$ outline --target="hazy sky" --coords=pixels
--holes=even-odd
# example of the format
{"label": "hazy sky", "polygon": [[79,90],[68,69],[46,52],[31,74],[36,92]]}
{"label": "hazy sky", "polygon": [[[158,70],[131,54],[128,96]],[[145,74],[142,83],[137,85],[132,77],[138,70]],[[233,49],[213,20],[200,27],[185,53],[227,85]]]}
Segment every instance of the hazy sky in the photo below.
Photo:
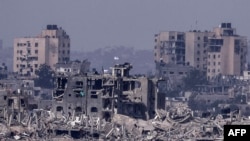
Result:
{"label": "hazy sky", "polygon": [[80,50],[87,51],[108,46],[124,46],[133,47],[137,49],[153,49],[153,39],[155,34],[161,31],[175,30],[180,31],[187,31],[191,29],[208,30],[212,30],[213,27],[217,26],[222,22],[232,22],[233,27],[237,27],[237,33],[246,36],[250,37],[250,0],[0,0],[0,38],[4,43],[4,47],[12,46],[14,37],[34,36],[38,34],[45,28],[47,24],[56,24],[64,29],[70,35],[72,48],[74,50]]}

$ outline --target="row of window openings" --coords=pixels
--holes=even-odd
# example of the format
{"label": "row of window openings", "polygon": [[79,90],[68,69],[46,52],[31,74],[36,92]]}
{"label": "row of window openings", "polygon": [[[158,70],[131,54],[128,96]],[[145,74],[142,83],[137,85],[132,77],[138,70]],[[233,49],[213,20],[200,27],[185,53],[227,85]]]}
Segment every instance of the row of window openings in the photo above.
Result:
{"label": "row of window openings", "polygon": [[[197,51],[197,54],[200,54],[200,51]],[[206,50],[204,50],[203,53],[206,53]],[[161,48],[161,51],[163,51],[163,48]],[[197,46],[199,47],[199,43]],[[156,50],[156,45],[155,48]],[[205,48],[205,45],[204,46]],[[184,52],[185,54],[185,51]]]}
{"label": "row of window openings", "polygon": [[[207,42],[208,41],[208,37],[206,36],[204,36],[203,39],[204,42]],[[197,36],[197,40],[200,40],[202,38],[198,37]]]}
{"label": "row of window openings", "polygon": [[[214,69],[212,69],[211,72],[215,73],[217,71]],[[220,72],[220,69],[218,69],[217,72]],[[208,72],[210,72],[210,69],[208,69]]]}
{"label": "row of window openings", "polygon": [[[200,61],[200,58],[197,58],[197,61]],[[172,58],[172,62],[173,61],[176,59]],[[203,58],[204,62],[206,59],[207,58]],[[220,55],[218,55],[218,58],[220,58]],[[243,56],[241,56],[241,59],[243,59]],[[210,62],[208,62],[208,65],[210,65]],[[218,62],[218,65],[220,65],[220,62]],[[155,52],[155,57],[157,55]],[[214,58],[217,58],[215,56],[214,54]],[[210,58],[210,55],[207,57]]]}
{"label": "row of window openings", "polygon": [[[200,55],[200,51],[197,51],[197,54]],[[204,50],[203,52],[205,55],[206,51],[206,50]]]}
{"label": "row of window openings", "polygon": [[[31,43],[27,42],[28,43],[17,43],[18,48],[20,46],[24,46],[31,47]],[[37,43],[35,43],[34,46],[37,47],[40,45]],[[63,43],[62,46],[65,47],[65,43]],[[70,43],[69,42],[67,46],[70,47]]]}
{"label": "row of window openings", "polygon": [[62,57],[64,58],[59,58],[59,61],[69,61],[69,58],[67,57]]}
{"label": "row of window openings", "polygon": [[[37,61],[38,61],[38,57],[28,57],[27,60],[32,61],[30,60]],[[21,60],[22,61],[26,60],[26,58],[18,57],[17,56],[17,60]]]}
{"label": "row of window openings", "polygon": [[[197,55],[200,55],[200,51],[197,51]],[[206,50],[204,50],[203,52],[205,55],[206,51]],[[157,53],[153,54],[156,56],[157,56]]]}
{"label": "row of window openings", "polygon": [[[205,42],[203,45],[204,48],[208,46],[207,45]],[[197,44],[197,47],[200,47],[200,44]]]}
{"label": "row of window openings", "polygon": [[[177,35],[177,40],[184,40],[184,35]],[[175,40],[176,39],[175,36],[169,36],[170,41],[171,40]],[[208,41],[208,38],[206,37],[204,37],[204,41]],[[198,40],[200,40],[200,37],[197,37]],[[157,42],[157,39],[155,39],[155,42]]]}
{"label": "row of window openings", "polygon": [[[184,72],[178,72],[178,74],[182,75],[183,73],[184,75]],[[175,72],[169,72],[169,74],[175,74]],[[167,72],[165,71],[163,71],[163,74],[167,74]],[[185,72],[186,75],[188,73],[186,72]]]}
{"label": "row of window openings", "polygon": [[[32,68],[30,68],[30,72],[29,70],[28,72],[26,68],[26,75],[27,74],[31,74],[29,73],[34,72],[34,69]],[[24,69],[20,69],[19,72],[21,73],[25,72],[25,71],[22,70]]]}
{"label": "row of window openings", "polygon": [[[22,54],[24,52],[22,50],[18,51],[20,50],[17,50],[17,55],[18,53]],[[30,54],[31,52],[31,50],[27,50],[27,53]],[[38,54],[38,50],[33,51],[36,53],[34,54]],[[65,54],[65,51],[63,49],[62,54]],[[70,51],[68,49],[67,53],[70,54]],[[60,50],[59,53],[61,52]]]}
{"label": "row of window openings", "polygon": [[[17,55],[18,53],[22,54],[24,52],[21,50],[17,50]],[[31,54],[31,50],[27,50],[27,53],[30,54]],[[38,54],[38,50],[35,50],[34,53],[37,54]]]}
{"label": "row of window openings", "polygon": [[[206,61],[206,57],[203,57],[203,61]],[[200,58],[197,58],[197,61],[200,61]]]}
{"label": "row of window openings", "polygon": [[[27,42],[28,43],[17,43],[18,48],[20,46],[24,46],[31,47],[31,43]],[[36,43],[34,45],[35,47],[39,47],[37,46],[40,44]]]}
{"label": "row of window openings", "polygon": [[[205,43],[204,42],[203,47],[207,47],[207,43]],[[197,47],[200,47],[200,44],[197,44]],[[156,49],[157,47],[158,46],[153,47]],[[162,41],[161,40],[161,42],[162,42]]]}
{"label": "row of window openings", "polygon": [[[175,61],[175,59],[176,58],[172,57],[172,61]],[[197,58],[197,61],[200,61],[200,58]],[[207,59],[204,57],[203,60],[204,61]],[[156,54],[155,53],[155,55],[156,55]]]}
{"label": "row of window openings", "polygon": [[[213,62],[214,67],[216,64],[216,62]],[[208,66],[210,66],[210,62],[208,62]],[[219,65],[222,63],[218,62],[218,66]]]}
{"label": "row of window openings", "polygon": [[[204,70],[206,67],[206,65],[204,63],[203,66]],[[197,65],[197,68],[200,68],[200,65]]]}
{"label": "row of window openings", "polygon": [[[19,67],[24,68],[27,66],[23,64],[21,64],[19,65],[18,63],[16,66],[18,69]],[[38,64],[34,64],[34,67],[37,68],[38,68]],[[28,63],[27,67],[31,67],[30,63],[29,65]]]}
{"label": "row of window openings", "polygon": [[[94,94],[93,93],[90,97],[93,99],[98,99],[98,95]],[[69,94],[67,95],[70,97],[73,95]],[[77,97],[78,97],[78,95],[74,95]]]}
{"label": "row of window openings", "polygon": [[[70,47],[70,43],[68,43],[67,47]],[[62,46],[65,47],[65,43],[63,43]]]}
{"label": "row of window openings", "polygon": [[[59,53],[63,52],[61,53],[64,54],[65,54],[66,51],[62,50],[64,51],[60,51],[59,49]],[[69,51],[68,49],[67,54],[70,54],[70,50]]]}
{"label": "row of window openings", "polygon": [[[216,56],[217,55],[213,55],[214,60],[216,57]],[[209,53],[208,58],[210,58],[211,57]],[[217,56],[219,59],[220,57],[220,55]]]}

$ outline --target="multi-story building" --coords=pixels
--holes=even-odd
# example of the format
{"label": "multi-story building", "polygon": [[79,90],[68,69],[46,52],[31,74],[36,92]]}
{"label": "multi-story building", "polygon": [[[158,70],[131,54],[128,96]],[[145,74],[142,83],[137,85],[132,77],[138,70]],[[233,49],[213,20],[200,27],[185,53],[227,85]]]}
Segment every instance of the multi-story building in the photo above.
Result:
{"label": "multi-story building", "polygon": [[155,35],[154,59],[155,60],[156,70],[156,75],[158,78],[162,78],[161,77],[165,79],[169,82],[170,86],[167,86],[170,88],[177,87],[182,80],[182,78],[187,75],[186,74],[187,70],[190,70],[190,66],[185,65],[185,34],[184,32],[170,31],[168,32],[159,32],[161,33]]}
{"label": "multi-story building", "polygon": [[45,64],[49,66],[53,69],[55,69],[55,64],[60,63],[68,62],[70,59],[70,38],[62,28],[58,28],[57,25],[47,25],[47,27],[44,31],[43,29],[41,34],[35,37],[28,37],[18,38],[14,39],[14,50],[13,67],[13,71],[19,73],[17,74],[26,75],[35,75],[35,70],[37,70],[41,64]]}
{"label": "multi-story building", "polygon": [[236,29],[231,27],[231,23],[223,23],[218,27],[214,28],[214,32],[213,36],[209,37],[208,57],[207,62],[207,75],[208,79],[212,79],[218,75],[242,75],[245,68],[246,63],[247,47],[247,38],[236,34]]}
{"label": "multi-story building", "polygon": [[207,58],[208,40],[208,36],[209,38],[212,34],[212,32],[204,31],[206,32],[204,32],[193,30],[194,31],[185,32],[185,53],[185,61],[187,65],[192,66],[198,70],[200,70],[206,72],[207,68]]}
{"label": "multi-story building", "polygon": [[155,35],[155,47],[154,52],[155,58],[155,62],[163,62],[169,64],[185,64],[185,33],[183,32],[170,31],[168,32],[160,32],[160,33]]}
{"label": "multi-story building", "polygon": [[194,30],[193,31],[185,32],[169,31],[171,32],[159,32],[161,33],[155,35],[155,62],[159,62],[169,64],[186,65],[191,66],[199,70],[206,71],[206,62],[208,43],[208,37],[212,35],[212,32],[202,32]]}
{"label": "multi-story building", "polygon": [[129,63],[115,65],[112,69],[112,74],[105,74],[107,75],[100,74],[84,73],[76,75],[69,76],[63,75],[60,73],[57,77],[56,81],[57,85],[53,93],[53,101],[52,110],[57,117],[63,114],[70,116],[79,116],[84,115],[92,117],[94,119],[105,119],[106,121],[110,121],[114,114],[120,114],[125,115],[136,118],[146,119],[150,119],[154,118],[157,109],[165,109],[165,92],[161,90],[161,81],[157,79],[152,80],[146,77],[133,77],[129,75],[129,72],[132,67]]}
{"label": "multi-story building", "polygon": [[[208,79],[212,78],[218,75],[242,75],[246,67],[247,43],[247,38],[236,34],[236,29],[231,27],[231,23],[223,23],[218,27],[214,28],[212,32],[208,31],[202,32],[195,30],[187,32],[176,32],[178,31],[161,32],[155,35],[155,47],[154,51],[156,67],[156,71],[158,75],[163,76],[167,75],[168,76],[172,76],[165,71],[163,71],[164,67],[157,67],[163,64],[169,64],[167,69],[171,69],[169,65],[170,63],[178,71],[184,66],[191,66],[199,70],[206,72]],[[162,75],[158,72],[163,72],[164,75]],[[171,72],[174,74],[179,72]]]}

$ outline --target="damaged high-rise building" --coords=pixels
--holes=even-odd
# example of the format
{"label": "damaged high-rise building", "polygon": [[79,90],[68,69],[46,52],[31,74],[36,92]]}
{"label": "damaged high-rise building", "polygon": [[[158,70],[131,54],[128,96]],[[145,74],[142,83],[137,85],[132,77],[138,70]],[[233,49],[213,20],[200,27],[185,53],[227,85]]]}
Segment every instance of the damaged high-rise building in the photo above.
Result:
{"label": "damaged high-rise building", "polygon": [[[132,68],[131,64],[127,63],[115,65],[110,73],[106,71],[99,74],[96,72],[88,72],[90,62],[86,61],[68,64],[77,70],[72,72],[68,65],[57,65],[57,73],[56,77],[55,88],[53,92],[51,101],[44,99],[47,103],[43,105],[40,99],[35,99],[37,93],[32,80],[20,80],[16,81],[4,80],[0,80],[0,119],[2,122],[0,125],[2,129],[0,137],[6,139],[17,139],[48,140],[57,139],[64,137],[87,140],[100,139],[110,140],[115,139],[122,140],[126,138],[137,138],[137,136],[143,136],[154,130],[151,122],[148,127],[147,122],[153,120],[165,109],[165,89],[164,91],[165,80],[160,80],[155,78],[151,79],[144,76],[132,76],[128,73]],[[76,64],[82,67],[75,67]],[[124,120],[121,122],[118,120]]]}
{"label": "damaged high-rise building", "polygon": [[83,75],[66,76],[61,74],[57,76],[56,82],[57,86],[53,94],[54,103],[53,101],[52,111],[58,116],[75,116],[86,115],[91,117],[94,119],[105,119],[105,121],[110,121],[115,113],[122,114],[137,118],[146,119],[150,119],[154,117],[156,109],[165,109],[165,94],[157,89],[158,80],[152,80],[146,77],[133,77],[129,75],[129,72],[132,67],[129,63],[126,63],[121,65],[115,65],[112,69],[112,74],[97,74],[87,73],[87,72]]}
{"label": "damaged high-rise building", "polygon": [[179,86],[181,82],[183,77],[187,75],[187,74],[192,68],[185,63],[186,61],[185,55],[186,51],[185,34],[184,32],[170,31],[166,32],[160,32],[159,34],[155,34],[154,58],[156,69],[156,77],[166,79],[168,82],[167,90],[172,89],[177,87]]}
{"label": "damaged high-rise building", "polygon": [[244,70],[246,70],[247,41],[246,37],[236,34],[236,29],[232,27],[232,23],[221,23],[219,27],[215,27],[212,31],[204,31],[194,30],[186,32],[171,31],[165,32],[161,32],[155,35],[154,58],[156,65],[156,74],[161,77],[165,77],[170,78],[172,77],[177,78],[181,75],[185,74],[186,70],[191,70],[185,66],[189,66],[195,69],[202,71],[206,74],[208,79],[213,79],[220,75],[233,75],[242,76]]}
{"label": "damaged high-rise building", "polygon": [[163,62],[167,64],[179,64],[184,65],[185,63],[185,34],[184,32],[170,31],[168,32],[160,32],[160,33],[155,35],[155,45],[154,50],[155,62]]}
{"label": "damaged high-rise building", "polygon": [[247,43],[247,38],[243,36],[240,36],[236,34],[236,29],[232,27],[231,23],[223,23],[218,27],[214,28],[213,34],[214,35],[209,37],[209,44],[207,62],[207,75],[208,79],[212,79],[219,75],[236,75],[238,76],[243,75],[243,72],[246,68]]}

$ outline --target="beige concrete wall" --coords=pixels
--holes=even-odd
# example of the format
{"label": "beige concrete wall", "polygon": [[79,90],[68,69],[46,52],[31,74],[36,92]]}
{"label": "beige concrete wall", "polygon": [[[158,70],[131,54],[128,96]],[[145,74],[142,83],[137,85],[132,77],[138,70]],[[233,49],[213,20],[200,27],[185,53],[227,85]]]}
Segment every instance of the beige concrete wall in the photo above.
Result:
{"label": "beige concrete wall", "polygon": [[[245,70],[246,56],[247,51],[247,47],[246,43],[245,38],[238,36],[223,36],[221,37],[216,37],[219,39],[223,39],[223,45],[221,46],[221,50],[219,54],[218,52],[218,56],[220,53],[220,58],[216,57],[216,59],[208,59],[208,64],[210,61],[210,66],[208,66],[208,70],[217,69],[217,70],[220,69],[220,73],[208,73],[208,75],[210,78],[215,76],[219,74],[226,75],[238,75],[236,76],[242,75],[243,71]],[[236,53],[235,50],[235,40],[239,40],[244,44],[240,44],[240,49],[239,53]],[[211,62],[212,63],[215,62],[217,63],[220,62],[220,66],[217,65],[216,67],[211,66]],[[211,56],[215,54],[216,53],[207,53],[211,55]]]}
{"label": "beige concrete wall", "polygon": [[[222,28],[220,26],[214,28],[213,32],[203,32],[195,31],[185,32],[185,61],[186,65],[189,61],[189,65],[194,67],[200,70],[207,71],[208,77],[213,77],[220,74],[225,75],[242,75],[242,74],[246,67],[247,43],[247,38],[236,34],[236,28],[229,28],[229,26]],[[155,61],[160,62],[161,59],[164,63],[173,64],[177,63],[173,59],[178,55],[174,54],[168,53],[166,49],[162,48],[162,42],[168,42],[169,44],[176,43],[177,38],[177,34],[180,34],[184,32],[169,31],[167,32],[161,32],[155,36],[155,51],[154,49],[155,57]],[[223,44],[220,52],[210,52],[209,54],[212,56],[216,55],[216,58],[212,58],[208,59],[209,46],[209,42],[204,40],[204,37],[212,38],[217,39],[223,39]],[[240,50],[239,54],[235,53],[235,40],[240,40]],[[208,63],[211,65],[208,67]],[[174,37],[174,39],[171,38]],[[167,45],[170,46],[172,45]]]}
{"label": "beige concrete wall", "polygon": [[[70,39],[69,37],[63,29],[60,28],[56,30],[42,30],[42,32],[39,36],[35,37],[27,38],[18,38],[14,39],[14,49],[13,68],[14,72],[19,72],[20,70],[19,64],[23,65],[25,63],[20,61],[20,56],[27,55],[27,50],[31,50],[29,56],[34,57],[38,57],[38,59],[34,61],[32,61],[32,66],[34,69],[38,69],[40,65],[45,63],[45,64],[49,65],[52,69],[55,69],[54,65],[57,63],[63,63],[70,60]],[[26,45],[21,47],[16,45],[18,44],[17,43],[27,44]],[[27,46],[28,41],[30,43],[30,47]],[[35,43],[38,43],[38,47],[35,47]],[[22,55],[18,52],[22,51]]]}
{"label": "beige concrete wall", "polygon": [[[155,57],[155,61],[160,62],[161,60],[166,63],[175,64],[176,64],[178,59],[177,58],[178,56],[182,56],[183,60],[185,55],[179,54],[178,53],[174,51],[175,46],[176,47],[181,47],[176,44],[177,40],[177,35],[179,34],[183,34],[185,36],[183,32],[171,31],[167,31],[169,32],[161,32],[155,36],[155,51],[154,49]],[[168,48],[172,48],[174,50],[168,50],[170,49]],[[163,44],[165,44],[165,47],[163,47]],[[184,38],[183,41],[184,43]],[[183,62],[184,64],[184,59]]]}
{"label": "beige concrete wall", "polygon": [[49,56],[50,60],[48,64],[54,69],[54,64],[59,63],[65,63],[66,59],[69,60],[70,60],[70,39],[64,30],[59,28],[58,30],[43,30],[41,36],[44,37],[49,37],[49,45],[50,43]]}
{"label": "beige concrete wall", "polygon": [[221,67],[222,65],[221,57],[221,53],[219,52],[210,52],[208,53],[207,64],[207,76],[210,78],[215,77],[213,76],[219,75],[223,71]]}
{"label": "beige concrete wall", "polygon": [[185,42],[186,47],[185,56],[185,62],[189,64],[191,66],[196,66],[196,64],[195,57],[196,59],[195,53],[197,49],[196,48],[197,46],[195,45],[196,41],[195,37],[196,37],[194,32],[186,32],[185,35],[186,35]]}
{"label": "beige concrete wall", "polygon": [[58,54],[59,46],[59,42],[58,38],[50,38],[49,41],[49,50],[48,48],[49,54],[48,52],[49,56],[48,54],[49,60],[49,62],[47,62],[49,66],[53,69],[55,69],[54,66],[57,62],[58,64]]}
{"label": "beige concrete wall", "polygon": [[[27,62],[33,68],[33,72],[31,72],[31,75],[34,75],[36,70],[38,69],[40,65],[45,63],[46,42],[45,38],[17,38],[15,39],[14,40],[14,50],[13,67],[13,71],[15,72],[19,72],[20,74],[20,65],[25,65],[25,68],[23,68],[23,74],[28,73],[26,72],[31,70],[28,68],[27,67]],[[33,57],[37,57],[37,59],[36,60],[32,60],[28,62],[26,61],[21,61],[20,57],[21,58],[28,58]],[[19,43],[23,44],[22,46],[18,46]],[[36,48],[35,44],[39,44],[38,45]],[[30,45],[30,47],[28,47],[28,42]],[[30,50],[30,53],[28,53],[28,50]],[[22,54],[20,53],[21,51],[22,53]]]}
{"label": "beige concrete wall", "polygon": [[207,61],[207,54],[208,44],[207,40],[204,40],[204,37],[207,38],[211,36],[212,36],[213,33],[211,32],[197,32],[190,31],[192,32],[186,32],[185,35],[185,42],[186,48],[185,55],[185,59],[186,65],[189,61],[190,66],[192,66],[199,70],[204,71],[206,71]]}

